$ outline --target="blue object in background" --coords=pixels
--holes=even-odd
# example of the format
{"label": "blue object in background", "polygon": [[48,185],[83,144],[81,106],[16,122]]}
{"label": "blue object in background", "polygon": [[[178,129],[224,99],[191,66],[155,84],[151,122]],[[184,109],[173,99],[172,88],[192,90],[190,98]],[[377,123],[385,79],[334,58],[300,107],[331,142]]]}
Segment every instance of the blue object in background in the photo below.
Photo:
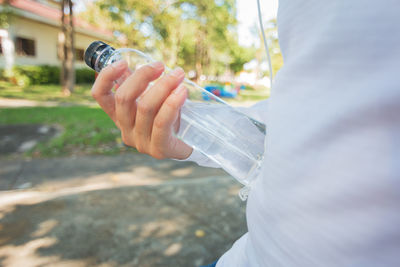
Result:
{"label": "blue object in background", "polygon": [[235,98],[237,94],[236,92],[230,92],[223,90],[225,91],[222,91],[220,95],[221,97],[230,98]]}
{"label": "blue object in background", "polygon": [[[235,98],[237,94],[237,92],[232,92],[226,91],[224,87],[220,85],[214,85],[210,84],[212,85],[207,85],[203,88],[209,92],[217,96],[224,98]],[[203,93],[203,99],[207,101],[210,100],[208,95],[207,95]]]}

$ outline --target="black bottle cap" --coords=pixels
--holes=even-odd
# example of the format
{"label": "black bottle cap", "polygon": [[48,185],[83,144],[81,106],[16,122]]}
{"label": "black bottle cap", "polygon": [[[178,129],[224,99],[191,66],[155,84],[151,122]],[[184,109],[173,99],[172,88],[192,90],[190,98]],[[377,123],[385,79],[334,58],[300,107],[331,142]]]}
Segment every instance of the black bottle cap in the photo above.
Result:
{"label": "black bottle cap", "polygon": [[88,47],[85,52],[85,57],[84,55],[85,61],[85,62],[90,68],[94,69],[96,67],[94,66],[97,58],[105,48],[109,47],[109,45],[101,41],[93,41]]}

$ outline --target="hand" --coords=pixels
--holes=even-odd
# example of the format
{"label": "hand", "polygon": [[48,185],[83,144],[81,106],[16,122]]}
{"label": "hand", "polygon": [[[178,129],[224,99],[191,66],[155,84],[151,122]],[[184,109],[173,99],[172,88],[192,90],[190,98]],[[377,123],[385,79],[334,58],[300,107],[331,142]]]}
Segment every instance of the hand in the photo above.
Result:
{"label": "hand", "polygon": [[161,62],[157,62],[143,66],[127,77],[125,81],[119,86],[115,93],[112,90],[114,85],[114,81],[121,77],[129,71],[126,61],[118,61],[103,69],[98,76],[92,88],[92,95],[102,108],[110,117],[121,131],[122,139],[125,144],[136,148],[139,152],[148,154],[158,159],[168,158],[185,159],[192,153],[192,148],[187,145],[173,135],[173,131],[177,131],[179,127],[180,110],[187,96],[187,92],[185,88],[181,83],[184,78],[184,73],[182,69],[178,68],[165,75],[154,83],[151,87],[146,90],[150,82],[160,77],[164,70],[164,66]]}

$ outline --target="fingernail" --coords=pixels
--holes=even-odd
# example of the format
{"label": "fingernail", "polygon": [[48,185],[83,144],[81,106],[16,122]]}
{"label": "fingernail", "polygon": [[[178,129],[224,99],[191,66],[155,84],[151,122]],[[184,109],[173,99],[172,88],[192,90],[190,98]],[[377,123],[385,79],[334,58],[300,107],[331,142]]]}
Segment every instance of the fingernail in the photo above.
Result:
{"label": "fingernail", "polygon": [[148,65],[154,69],[160,69],[164,67],[164,64],[162,62],[156,61],[158,62],[154,62]]}
{"label": "fingernail", "polygon": [[178,95],[184,91],[185,90],[186,90],[185,86],[182,84],[180,84],[173,92],[174,95]]}
{"label": "fingernail", "polygon": [[125,63],[125,61],[123,60],[118,60],[120,61],[113,62],[111,65],[111,67],[117,70],[118,69],[120,69],[124,67]]}
{"label": "fingernail", "polygon": [[176,68],[168,74],[177,78],[178,78],[182,77],[184,74],[184,70],[182,68],[178,67]]}

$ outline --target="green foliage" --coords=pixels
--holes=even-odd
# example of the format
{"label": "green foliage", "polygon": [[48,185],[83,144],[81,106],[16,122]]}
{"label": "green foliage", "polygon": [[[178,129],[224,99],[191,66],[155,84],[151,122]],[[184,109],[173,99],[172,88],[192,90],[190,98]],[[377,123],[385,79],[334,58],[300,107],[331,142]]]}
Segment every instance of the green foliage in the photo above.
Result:
{"label": "green foliage", "polygon": [[10,24],[10,22],[14,14],[14,13],[10,7],[10,0],[3,0],[0,9],[0,28],[8,28]]}
{"label": "green foliage", "polygon": [[[9,80],[15,84],[21,86],[35,85],[54,84],[60,84],[60,67],[56,66],[45,65],[35,66],[20,66],[14,66],[13,71],[13,75],[10,77],[5,77],[2,73],[5,71],[1,70],[0,78]],[[95,79],[95,72],[87,68],[83,68],[79,69],[76,69],[76,83],[79,84],[93,83]]]}
{"label": "green foliage", "polygon": [[88,68],[78,68],[80,69],[76,69],[76,74],[75,72],[76,79],[76,83],[79,84],[91,84],[94,82],[95,78],[95,72],[92,70]]}
{"label": "green foliage", "polygon": [[163,60],[170,68],[178,64],[188,70],[196,70],[197,74],[216,75],[221,74],[225,71],[227,66],[236,72],[240,71],[247,59],[252,57],[253,49],[241,48],[237,43],[237,25],[235,0],[177,0],[173,1],[157,0],[150,0],[146,1],[140,0],[98,0],[93,2],[81,16],[98,25],[112,29],[118,36],[125,36],[127,42],[122,44],[118,42],[116,46],[127,46],[136,48],[153,54],[156,59]]}
{"label": "green foliage", "polygon": [[5,70],[0,68],[0,80],[4,80],[3,81],[7,79],[7,77],[5,75]]}
{"label": "green foliage", "polygon": [[15,66],[13,70],[14,76],[18,85],[22,85],[24,86],[33,84],[37,85],[42,84],[56,84],[60,82],[60,68],[55,66],[44,65],[40,66]]}
{"label": "green foliage", "polygon": [[119,153],[128,149],[121,144],[120,133],[112,121],[100,108],[94,108],[82,106],[71,106],[69,107],[41,107],[19,108],[10,108],[0,109],[0,124],[27,124],[31,123],[52,124],[57,124],[63,129],[63,133],[59,136],[45,143],[40,144],[28,152],[28,156],[39,156],[43,157],[69,155],[74,154],[80,154]]}
{"label": "green foliage", "polygon": [[232,56],[232,58],[230,62],[230,68],[234,73],[238,73],[239,72],[243,69],[243,65],[248,62],[252,60],[254,58],[254,54],[255,52],[253,48],[245,48],[240,46],[236,43],[232,43],[230,47]]}

